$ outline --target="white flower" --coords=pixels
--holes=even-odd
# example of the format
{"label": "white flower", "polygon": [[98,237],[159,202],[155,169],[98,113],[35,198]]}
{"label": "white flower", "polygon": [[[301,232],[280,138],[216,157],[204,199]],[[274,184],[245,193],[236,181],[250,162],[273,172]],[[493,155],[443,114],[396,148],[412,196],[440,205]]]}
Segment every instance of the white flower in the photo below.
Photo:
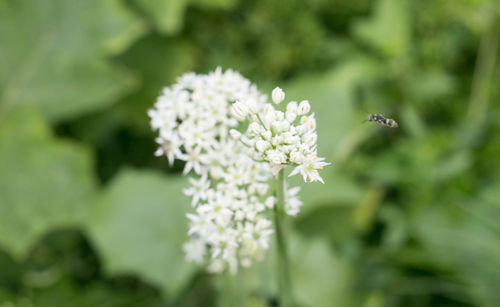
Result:
{"label": "white flower", "polygon": [[[273,175],[275,175],[284,167],[288,165],[295,165],[295,169],[289,175],[301,174],[305,181],[319,181],[325,183],[319,174],[318,170],[329,163],[323,162],[324,158],[317,158],[317,143],[316,122],[314,113],[308,116],[306,114],[310,112],[311,106],[307,100],[302,100],[299,105],[296,101],[292,101],[287,104],[285,113],[274,109],[273,105],[268,103],[262,108],[262,112],[249,118],[250,122],[247,135],[240,138],[241,142],[250,148],[252,157],[259,161],[263,160],[268,162],[271,168]],[[273,96],[281,99],[281,89],[277,88],[273,91]],[[299,115],[301,116],[299,122],[295,123]]]}
{"label": "white flower", "polygon": [[199,264],[201,264],[203,261],[204,256],[206,252],[206,245],[204,241],[202,240],[197,239],[193,239],[183,245],[183,248],[186,254],[186,259],[189,261],[193,261]]}
{"label": "white flower", "polygon": [[262,126],[260,125],[256,122],[252,122],[249,126],[247,131],[249,135],[254,136],[261,134],[264,131]]}
{"label": "white flower", "polygon": [[[178,79],[176,84],[164,89],[155,104],[153,109],[148,111],[151,121],[151,127],[158,132],[157,142],[159,147],[155,155],[166,155],[171,164],[176,159],[185,160],[184,174],[191,174],[190,186],[183,190],[186,195],[190,196],[194,212],[188,214],[190,241],[184,245],[187,260],[199,263],[205,258],[208,262],[208,271],[221,272],[228,268],[230,272],[236,272],[239,261],[248,266],[254,260],[261,259],[264,251],[269,245],[269,229],[266,223],[258,222],[265,218],[260,213],[266,210],[266,200],[271,173],[269,165],[264,162],[257,162],[252,158],[256,153],[256,140],[235,130],[241,121],[249,117],[256,118],[265,107],[266,97],[259,92],[254,85],[234,71],[218,69],[207,75],[185,74]],[[253,137],[271,137],[263,127],[254,124]],[[245,236],[245,225],[256,233],[253,237]],[[259,148],[265,144],[259,143]]]}
{"label": "white flower", "polygon": [[290,123],[287,121],[284,120],[280,121],[276,121],[272,123],[273,131],[276,133],[282,133],[286,131],[290,128]]}
{"label": "white flower", "polygon": [[281,88],[277,87],[272,91],[272,99],[275,104],[278,104],[282,102],[285,98],[285,94]]}
{"label": "white flower", "polygon": [[297,195],[300,190],[300,187],[294,187],[290,189],[287,189],[287,193],[285,196],[285,209],[287,213],[288,214],[293,216],[297,215],[302,205],[302,203],[299,199]]}
{"label": "white flower", "polygon": [[306,100],[302,100],[304,101],[301,101],[298,107],[297,111],[297,115],[302,115],[307,114],[310,110],[311,107],[310,106],[309,102]]}
{"label": "white flower", "polygon": [[239,120],[243,120],[248,114],[249,109],[248,108],[245,104],[239,101],[238,101],[233,104],[231,109],[234,117],[238,119]]}
{"label": "white flower", "polygon": [[230,132],[231,137],[235,140],[237,140],[243,135],[240,132],[234,129],[231,129]]}
{"label": "white flower", "polygon": [[187,189],[184,189],[183,191],[185,195],[192,196],[192,201],[191,205],[194,206],[200,201],[198,200],[206,200],[207,198],[207,191],[210,185],[210,183],[207,179],[207,175],[203,175],[199,180],[197,180],[193,178],[189,178],[189,182],[191,183],[191,187]]}
{"label": "white flower", "polygon": [[202,168],[200,163],[201,161],[200,159],[201,147],[195,147],[192,151],[186,154],[181,154],[178,158],[187,162],[182,173],[185,174],[189,173],[192,169],[194,170],[196,174],[201,174],[202,172]]}
{"label": "white flower", "polygon": [[272,209],[276,203],[276,197],[271,196],[267,198],[265,202],[265,206],[269,208],[270,209]]}
{"label": "white flower", "polygon": [[169,139],[161,138],[156,138],[155,141],[161,146],[154,152],[155,156],[157,156],[166,155],[170,166],[172,166],[174,162],[176,156],[178,157],[183,154],[180,150],[180,146],[182,145],[182,142],[177,135],[172,135]]}
{"label": "white flower", "polygon": [[324,184],[324,182],[320,175],[319,176],[318,169],[324,168],[322,167],[328,165],[331,163],[322,162],[325,158],[319,158],[316,156],[309,156],[304,158],[301,164],[295,167],[295,168],[289,175],[289,177],[299,173],[302,175],[305,182],[308,180],[311,182],[315,181],[319,181]]}
{"label": "white flower", "polygon": [[286,111],[287,114],[293,114],[297,115],[297,113],[298,105],[296,101],[292,101],[287,104]]}
{"label": "white flower", "polygon": [[267,141],[261,139],[257,141],[255,145],[256,149],[260,152],[262,152],[266,150],[271,147],[271,144]]}
{"label": "white flower", "polygon": [[[277,198],[269,195],[269,179],[288,165],[296,166],[291,175],[300,174],[306,179],[323,182],[317,171],[327,164],[323,158],[316,158],[317,144],[316,123],[307,101],[287,103],[286,113],[275,109],[273,104],[266,102],[266,96],[261,94],[254,85],[235,71],[217,69],[208,75],[186,74],[180,77],[175,84],[164,89],[148,114],[151,119],[151,128],[159,133],[156,141],[159,145],[155,155],[166,155],[170,164],[177,158],[186,162],[183,172],[192,176],[189,180],[190,186],[182,190],[190,197],[194,212],[188,213],[190,241],[184,245],[187,260],[200,263],[206,260],[209,271],[218,273],[227,269],[232,273],[236,272],[239,265],[248,266],[255,260],[260,260],[268,247],[273,225],[265,218],[266,211],[274,207]],[[289,215],[296,215],[302,203],[297,197],[298,187],[287,190],[285,210]],[[285,94],[279,87],[272,92],[272,100],[276,105],[284,100]],[[243,134],[236,129],[244,120],[250,123]]]}
{"label": "white flower", "polygon": [[286,163],[287,156],[281,151],[276,149],[271,149],[267,151],[266,152],[265,154],[267,159],[270,163],[277,165],[284,164]]}
{"label": "white flower", "polygon": [[296,150],[290,153],[290,161],[297,164],[301,164],[304,158],[304,156],[302,152]]}
{"label": "white flower", "polygon": [[264,219],[259,219],[257,223],[245,223],[244,232],[242,237],[246,241],[247,245],[246,246],[251,250],[249,251],[254,251],[262,249],[267,249],[269,246],[269,236],[274,232],[271,228],[272,224],[269,220],[262,218]]}

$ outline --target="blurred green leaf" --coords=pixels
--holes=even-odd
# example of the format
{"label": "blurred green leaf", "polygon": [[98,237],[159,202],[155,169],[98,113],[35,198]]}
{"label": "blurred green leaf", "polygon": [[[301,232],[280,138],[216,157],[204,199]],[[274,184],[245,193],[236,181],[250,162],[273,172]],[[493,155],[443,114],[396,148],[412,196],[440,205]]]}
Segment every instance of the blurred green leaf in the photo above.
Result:
{"label": "blurred green leaf", "polygon": [[133,127],[138,131],[146,131],[150,133],[149,118],[146,114],[148,109],[152,107],[163,87],[168,86],[175,82],[176,78],[193,69],[196,63],[195,60],[198,53],[194,45],[185,41],[165,38],[158,35],[153,34],[144,37],[118,58],[119,62],[125,65],[130,69],[137,73],[141,78],[141,87],[135,92],[123,98],[117,106],[108,112],[106,117],[112,117],[115,112],[122,116],[122,122]]}
{"label": "blurred green leaf", "polygon": [[358,37],[375,48],[382,53],[389,56],[401,56],[408,52],[411,40],[409,6],[407,0],[378,0],[376,3],[373,16],[368,19],[360,21],[354,25],[353,31],[354,35]]}
{"label": "blurred green leaf", "polygon": [[[419,240],[423,243],[427,257],[431,257],[433,261],[448,269],[453,269],[457,274],[459,279],[466,285],[469,292],[480,306],[497,306],[500,296],[497,287],[500,281],[500,231],[493,229],[488,222],[489,214],[493,213],[498,217],[498,205],[482,203],[471,204],[469,208],[453,205],[441,206],[427,210],[418,214],[414,219],[413,228]],[[496,210],[492,211],[492,205]]]}
{"label": "blurred green leaf", "polygon": [[150,15],[158,30],[166,34],[172,34],[179,31],[181,29],[184,18],[184,13],[189,0],[133,0],[140,8],[144,10],[146,14]]}
{"label": "blurred green leaf", "polygon": [[424,101],[425,102],[435,102],[440,99],[444,99],[449,95],[453,94],[456,89],[456,78],[450,74],[443,70],[440,70],[436,68],[430,69],[414,69],[411,74],[407,75],[409,79],[402,86],[408,91],[407,96],[418,102]]}
{"label": "blurred green leaf", "polygon": [[119,0],[110,0],[106,1],[96,0],[81,1],[75,0],[21,0],[17,1],[1,1],[0,6],[0,19],[2,23],[0,30],[0,86],[1,90],[0,101],[0,116],[21,105],[35,105],[47,119],[54,121],[65,119],[100,108],[111,103],[126,92],[134,84],[132,76],[129,72],[108,62],[106,57],[123,51],[138,37],[144,32],[144,24],[127,10]]}
{"label": "blurred green leaf", "polygon": [[96,204],[91,217],[88,222],[91,236],[104,260],[104,265],[109,274],[131,273],[139,275],[144,279],[158,285],[170,295],[176,296],[194,272],[193,266],[185,261],[182,246],[187,238],[187,219],[185,215],[190,208],[188,199],[183,195],[182,190],[187,182],[181,177],[167,177],[155,172],[125,170],[117,176]]}
{"label": "blurred green leaf", "polygon": [[304,204],[299,215],[307,214],[315,209],[326,205],[331,206],[357,203],[363,196],[363,191],[361,186],[334,168],[338,166],[334,162],[333,164],[325,167],[320,174],[326,183],[322,185],[320,182],[306,183],[305,184],[301,177],[295,175],[290,181],[294,186],[297,185],[301,187],[299,197]]}
{"label": "blurred green leaf", "polygon": [[447,1],[437,1],[436,10],[440,16],[435,16],[438,18],[445,18],[460,22],[465,25],[473,31],[477,33],[481,33],[487,29],[494,18],[500,14],[500,6],[498,0],[457,0],[452,3]]}
{"label": "blurred green leaf", "polygon": [[350,292],[351,272],[349,265],[337,255],[333,251],[327,241],[322,239],[308,239],[298,236],[294,236],[291,242],[292,268],[292,278],[295,298],[299,306],[356,306],[354,298]]}
{"label": "blurred green leaf", "polygon": [[26,110],[21,110],[11,113],[0,122],[0,243],[16,256],[23,255],[28,247],[42,234],[54,228],[64,226],[72,226],[80,222],[87,212],[87,207],[93,200],[95,193],[95,182],[91,172],[92,166],[92,159],[88,149],[70,142],[58,140],[53,137],[45,123],[33,112]]}
{"label": "blurred green leaf", "polygon": [[465,151],[459,151],[454,153],[445,155],[432,169],[430,173],[432,179],[438,182],[450,179],[459,174],[464,172],[471,166],[472,162],[472,158],[469,152]]}
{"label": "blurred green leaf", "polygon": [[95,282],[82,287],[68,279],[62,279],[48,287],[32,289],[24,298],[18,299],[15,306],[23,307],[33,306],[42,307],[65,306],[91,307],[100,306],[112,307],[139,306],[164,306],[164,303],[159,294],[149,290],[141,289],[137,289],[133,287],[126,287],[103,282]]}
{"label": "blurred green leaf", "polygon": [[404,105],[401,114],[401,119],[400,128],[403,129],[415,138],[420,138],[425,136],[426,132],[426,128],[425,124],[423,120],[417,111],[416,108],[410,105]]}
{"label": "blurred green leaf", "polygon": [[174,34],[180,31],[183,25],[185,12],[187,8],[190,4],[198,4],[206,7],[223,8],[228,8],[233,6],[237,0],[212,0],[214,1],[206,0],[132,0],[135,4],[141,8],[146,14],[150,16],[153,22],[160,32],[164,34]]}

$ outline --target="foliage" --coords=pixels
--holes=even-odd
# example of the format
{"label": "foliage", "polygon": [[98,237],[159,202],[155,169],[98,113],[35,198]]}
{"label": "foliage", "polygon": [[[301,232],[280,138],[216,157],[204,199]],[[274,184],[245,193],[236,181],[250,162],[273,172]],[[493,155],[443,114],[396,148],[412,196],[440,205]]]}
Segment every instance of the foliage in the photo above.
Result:
{"label": "foliage", "polygon": [[[303,306],[497,306],[500,298],[496,285],[500,284],[500,158],[500,87],[499,63],[500,49],[500,6],[497,0],[375,0],[316,0],[312,1],[188,0],[0,0],[0,306],[224,306],[237,299],[249,306],[276,306],[273,255],[236,277],[208,275],[183,260],[182,244],[187,222],[183,214],[190,209],[188,198],[182,196],[181,162],[169,169],[166,159],[154,158],[155,142],[146,115],[162,87],[171,84],[179,74],[190,70],[203,73],[218,67],[237,69],[267,93],[278,84],[291,99],[309,99],[318,121],[319,153],[334,163],[322,173],[326,185],[313,184],[302,187],[303,211],[293,220],[291,242],[295,298]],[[398,121],[399,129],[390,129],[363,122],[367,112],[383,114]]]}

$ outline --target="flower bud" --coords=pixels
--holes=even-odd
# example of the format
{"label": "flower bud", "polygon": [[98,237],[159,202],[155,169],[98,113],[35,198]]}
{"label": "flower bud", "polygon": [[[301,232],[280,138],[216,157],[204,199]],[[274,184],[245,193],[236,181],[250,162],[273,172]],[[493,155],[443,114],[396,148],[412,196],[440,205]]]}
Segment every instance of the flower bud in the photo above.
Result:
{"label": "flower bud", "polygon": [[292,123],[296,118],[297,117],[297,113],[293,112],[294,113],[290,112],[291,113],[287,112],[286,114],[286,118],[288,122]]}
{"label": "flower bud", "polygon": [[302,139],[304,143],[310,146],[316,144],[317,138],[317,134],[314,132],[310,132],[302,136]]}
{"label": "flower bud", "polygon": [[281,145],[280,148],[281,151],[286,154],[290,153],[295,147],[291,145]]}
{"label": "flower bud", "polygon": [[299,164],[303,162],[304,156],[301,152],[297,151],[294,151],[290,153],[290,161],[294,163]]}
{"label": "flower bud", "polygon": [[264,203],[266,207],[270,208],[269,209],[273,208],[276,202],[276,198],[272,196],[269,196],[265,201]]}
{"label": "flower bud", "polygon": [[230,132],[229,131],[231,137],[236,140],[241,139],[239,138],[243,135],[240,132],[234,129],[231,129]]}
{"label": "flower bud", "polygon": [[282,134],[283,140],[285,144],[290,144],[290,145],[298,143],[300,140],[298,136],[291,135],[293,134],[289,132],[286,132]]}
{"label": "flower bud", "polygon": [[272,126],[275,133],[279,133],[277,134],[284,132],[288,130],[290,126],[290,124],[288,121],[284,121],[284,120],[282,121],[277,121],[273,122]]}
{"label": "flower bud", "polygon": [[284,120],[285,116],[284,118],[284,113],[281,111],[275,111],[276,120],[280,121]]}
{"label": "flower bud", "polygon": [[268,149],[270,146],[269,142],[262,140],[258,140],[255,145],[257,150],[260,152],[262,152]]}
{"label": "flower bud", "polygon": [[286,112],[289,113],[297,113],[298,105],[296,101],[292,101],[288,103],[286,108]]}
{"label": "flower bud", "polygon": [[271,126],[274,121],[275,123],[276,117],[274,111],[268,109],[266,113],[264,115],[262,119],[262,121],[266,127],[270,127]]}
{"label": "flower bud", "polygon": [[285,94],[281,88],[277,87],[272,91],[272,99],[275,104],[278,104],[282,102],[285,98]]}
{"label": "flower bud", "polygon": [[238,102],[233,103],[232,108],[232,114],[240,121],[245,119],[245,118],[248,114],[248,108],[245,104],[240,101],[236,101]]}
{"label": "flower bud", "polygon": [[240,139],[242,143],[249,147],[253,147],[255,143],[255,140],[254,139],[250,139],[244,136],[243,135]]}
{"label": "flower bud", "polygon": [[281,144],[282,144],[283,141],[281,135],[275,135],[270,142],[271,142],[272,145],[276,147],[277,146]]}
{"label": "flower bud", "polygon": [[278,165],[286,163],[286,156],[281,152],[277,150],[269,150],[266,152],[267,158],[272,164]]}
{"label": "flower bud", "polygon": [[308,131],[308,129],[307,125],[303,124],[296,127],[296,132],[300,135],[301,135]]}
{"label": "flower bud", "polygon": [[268,130],[265,131],[261,134],[264,139],[269,141],[271,139],[272,135],[272,133]]}
{"label": "flower bud", "polygon": [[262,128],[257,122],[253,122],[249,125],[248,130],[249,135],[253,136],[257,135],[261,133],[263,129]]}
{"label": "flower bud", "polygon": [[301,101],[298,107],[297,111],[298,115],[302,115],[307,114],[310,110],[311,107],[310,106],[309,102],[306,100],[302,100],[304,101]]}
{"label": "flower bud", "polygon": [[248,113],[252,115],[254,115],[258,113],[259,111],[258,105],[255,100],[251,99],[253,100],[248,100],[246,101],[246,105],[248,109]]}

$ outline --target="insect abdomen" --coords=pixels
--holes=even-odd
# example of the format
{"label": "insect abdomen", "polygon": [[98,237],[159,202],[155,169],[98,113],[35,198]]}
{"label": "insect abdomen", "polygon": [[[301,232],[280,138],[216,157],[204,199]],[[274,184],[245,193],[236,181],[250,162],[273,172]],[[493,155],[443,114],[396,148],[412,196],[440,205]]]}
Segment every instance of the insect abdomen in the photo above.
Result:
{"label": "insect abdomen", "polygon": [[391,128],[397,128],[398,126],[397,122],[395,120],[391,119],[384,119],[384,121],[383,125],[384,125]]}

